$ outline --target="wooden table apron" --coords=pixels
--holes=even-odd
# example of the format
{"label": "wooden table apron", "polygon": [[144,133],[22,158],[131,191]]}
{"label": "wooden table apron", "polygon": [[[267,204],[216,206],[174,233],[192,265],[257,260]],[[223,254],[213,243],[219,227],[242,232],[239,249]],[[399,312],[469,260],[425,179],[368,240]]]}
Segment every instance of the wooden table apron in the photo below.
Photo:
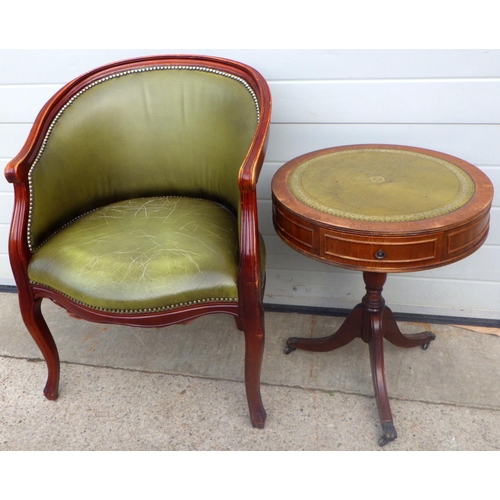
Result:
{"label": "wooden table apron", "polygon": [[[494,189],[487,176],[472,164],[447,154],[414,147],[386,145],[357,145],[324,149],[303,155],[288,162],[277,171],[272,182],[273,221],[276,232],[288,245],[304,255],[329,264],[362,272],[367,292],[360,303],[354,308],[338,331],[331,336],[313,339],[289,338],[285,352],[289,353],[296,349],[324,352],[338,348],[359,337],[369,344],[375,394],[383,431],[379,444],[383,446],[397,437],[389,404],[384,373],[383,338],[400,347],[427,347],[435,337],[430,331],[410,335],[402,334],[382,296],[382,289],[388,273],[425,270],[453,263],[468,256],[480,247],[488,236],[489,216]],[[428,185],[429,179],[424,175],[420,179],[418,170],[409,173],[409,179],[398,179],[398,160],[405,169],[405,158],[422,163],[424,174],[432,171],[432,162],[444,170],[445,176],[452,184],[445,197],[452,194],[450,203],[428,202],[426,192],[427,188],[431,196],[438,186]],[[348,172],[342,172],[344,179],[340,184],[349,188],[353,203],[346,198],[344,207],[335,200],[335,193],[346,194],[339,191],[338,182],[330,177],[329,162],[333,166],[338,157],[352,165],[354,180],[350,182]],[[393,190],[402,184],[408,193],[396,193],[402,200],[387,201],[387,216],[375,206],[379,201],[384,205],[385,199],[377,199],[378,188],[369,182],[384,184],[393,181]],[[422,213],[398,213],[398,203],[405,205],[405,197],[415,197],[414,191],[419,193],[413,203],[419,206],[418,196],[422,196]],[[366,201],[377,214],[363,211],[364,185],[375,199]],[[358,153],[368,164],[360,166],[345,155],[351,155],[355,161]],[[388,170],[384,162],[392,162],[397,156],[394,168]],[[318,172],[309,175],[308,168],[318,168]],[[388,171],[397,173],[394,178],[387,178]],[[455,188],[454,174],[461,179]],[[323,171],[316,166],[316,161],[322,164]],[[372,156],[374,160],[373,169],[369,161]],[[315,181],[319,189],[316,197]],[[456,203],[453,198],[457,190]]]}
{"label": "wooden table apron", "polygon": [[[417,148],[376,145],[361,145],[326,149],[310,153],[292,160],[279,169],[272,182],[273,220],[278,235],[288,244],[299,252],[321,261],[349,269],[380,272],[404,272],[430,269],[457,261],[469,255],[479,248],[487,237],[489,225],[489,214],[493,192],[493,188],[487,176],[474,166],[462,160],[444,154]],[[355,149],[390,149],[416,152],[437,157],[454,164],[470,175],[476,187],[474,195],[465,205],[444,215],[422,220],[398,222],[380,222],[348,219],[322,212],[304,204],[293,195],[288,186],[288,177],[296,168],[312,158],[338,151]],[[384,258],[374,256],[380,251],[384,252]]]}

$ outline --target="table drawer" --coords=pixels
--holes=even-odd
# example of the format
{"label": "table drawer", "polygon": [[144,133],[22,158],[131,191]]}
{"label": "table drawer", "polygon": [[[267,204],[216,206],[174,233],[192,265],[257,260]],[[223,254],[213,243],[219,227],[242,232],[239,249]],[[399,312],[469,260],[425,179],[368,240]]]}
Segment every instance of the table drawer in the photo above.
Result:
{"label": "table drawer", "polygon": [[391,238],[390,241],[385,241],[381,238],[375,238],[335,233],[324,231],[322,240],[323,246],[321,254],[328,260],[357,268],[375,267],[385,269],[395,267],[403,267],[407,270],[413,268],[426,267],[438,258],[440,254],[440,242],[437,236],[426,236],[419,239],[413,238]]}

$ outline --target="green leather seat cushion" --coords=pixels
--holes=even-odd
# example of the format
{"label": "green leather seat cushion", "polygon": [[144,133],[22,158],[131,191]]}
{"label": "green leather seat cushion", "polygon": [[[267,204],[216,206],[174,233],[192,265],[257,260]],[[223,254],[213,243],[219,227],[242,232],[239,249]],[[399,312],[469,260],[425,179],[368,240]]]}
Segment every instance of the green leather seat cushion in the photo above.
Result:
{"label": "green leather seat cushion", "polygon": [[238,248],[237,220],[231,212],[221,205],[207,200],[178,197],[153,197],[132,199],[111,204],[88,213],[64,227],[36,250],[29,265],[28,274],[31,281],[54,289],[80,303],[99,309],[128,311],[165,309],[193,302],[216,300],[237,300]]}

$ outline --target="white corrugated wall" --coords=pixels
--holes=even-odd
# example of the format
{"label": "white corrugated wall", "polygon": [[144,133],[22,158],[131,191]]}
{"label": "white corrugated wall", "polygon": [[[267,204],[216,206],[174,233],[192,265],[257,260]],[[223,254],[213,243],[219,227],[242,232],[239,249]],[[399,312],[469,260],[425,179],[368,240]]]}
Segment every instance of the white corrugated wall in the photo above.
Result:
{"label": "white corrugated wall", "polygon": [[[165,53],[202,53],[237,59],[258,69],[269,82],[274,101],[268,153],[259,184],[259,204],[260,228],[267,243],[268,255],[266,302],[271,304],[349,309],[358,302],[364,292],[360,273],[344,270],[315,262],[290,250],[274,233],[271,217],[270,184],[273,174],[283,163],[296,156],[316,149],[347,144],[372,143],[402,144],[438,150],[460,157],[476,165],[486,173],[500,193],[500,50],[187,50],[152,50],[0,50],[0,165],[2,169],[22,146],[36,114],[47,98],[65,83],[87,70],[110,61],[146,54]],[[496,196],[493,207],[490,234],[484,246],[472,256],[458,263],[430,271],[389,276],[383,295],[395,312],[500,320],[500,205]],[[0,285],[14,285],[7,255],[7,242],[12,202],[12,187],[0,176]]]}

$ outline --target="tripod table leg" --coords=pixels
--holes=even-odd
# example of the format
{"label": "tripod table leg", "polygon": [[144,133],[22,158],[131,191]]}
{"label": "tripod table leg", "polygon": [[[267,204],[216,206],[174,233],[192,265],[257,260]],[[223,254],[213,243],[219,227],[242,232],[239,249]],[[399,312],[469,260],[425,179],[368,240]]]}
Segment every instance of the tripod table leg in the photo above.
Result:
{"label": "tripod table leg", "polygon": [[369,344],[370,358],[373,384],[377,407],[382,428],[383,433],[378,442],[379,446],[383,446],[389,442],[397,438],[397,433],[393,423],[393,419],[389,403],[385,373],[383,345],[383,338],[381,314],[371,313],[369,319],[370,323],[371,337]]}
{"label": "tripod table leg", "polygon": [[383,342],[386,328],[385,301],[382,296],[382,291],[387,277],[386,273],[363,272],[363,276],[366,287],[366,295],[362,298],[363,312],[363,317],[362,336],[363,340],[369,344],[372,378],[378,411],[383,433],[378,442],[381,447],[397,438],[397,433],[394,426],[388,396],[385,374]]}
{"label": "tripod table leg", "polygon": [[397,347],[410,348],[420,346],[425,350],[427,349],[431,341],[436,338],[435,334],[429,331],[413,334],[403,334],[400,330],[394,318],[392,311],[387,307],[385,307],[383,315],[384,329],[384,337],[390,342]]}
{"label": "tripod table leg", "polygon": [[335,333],[329,336],[318,338],[302,338],[292,337],[288,339],[286,343],[285,354],[288,354],[297,349],[318,352],[327,352],[343,346],[360,336],[362,320],[362,307],[359,303],[349,314],[340,327]]}

